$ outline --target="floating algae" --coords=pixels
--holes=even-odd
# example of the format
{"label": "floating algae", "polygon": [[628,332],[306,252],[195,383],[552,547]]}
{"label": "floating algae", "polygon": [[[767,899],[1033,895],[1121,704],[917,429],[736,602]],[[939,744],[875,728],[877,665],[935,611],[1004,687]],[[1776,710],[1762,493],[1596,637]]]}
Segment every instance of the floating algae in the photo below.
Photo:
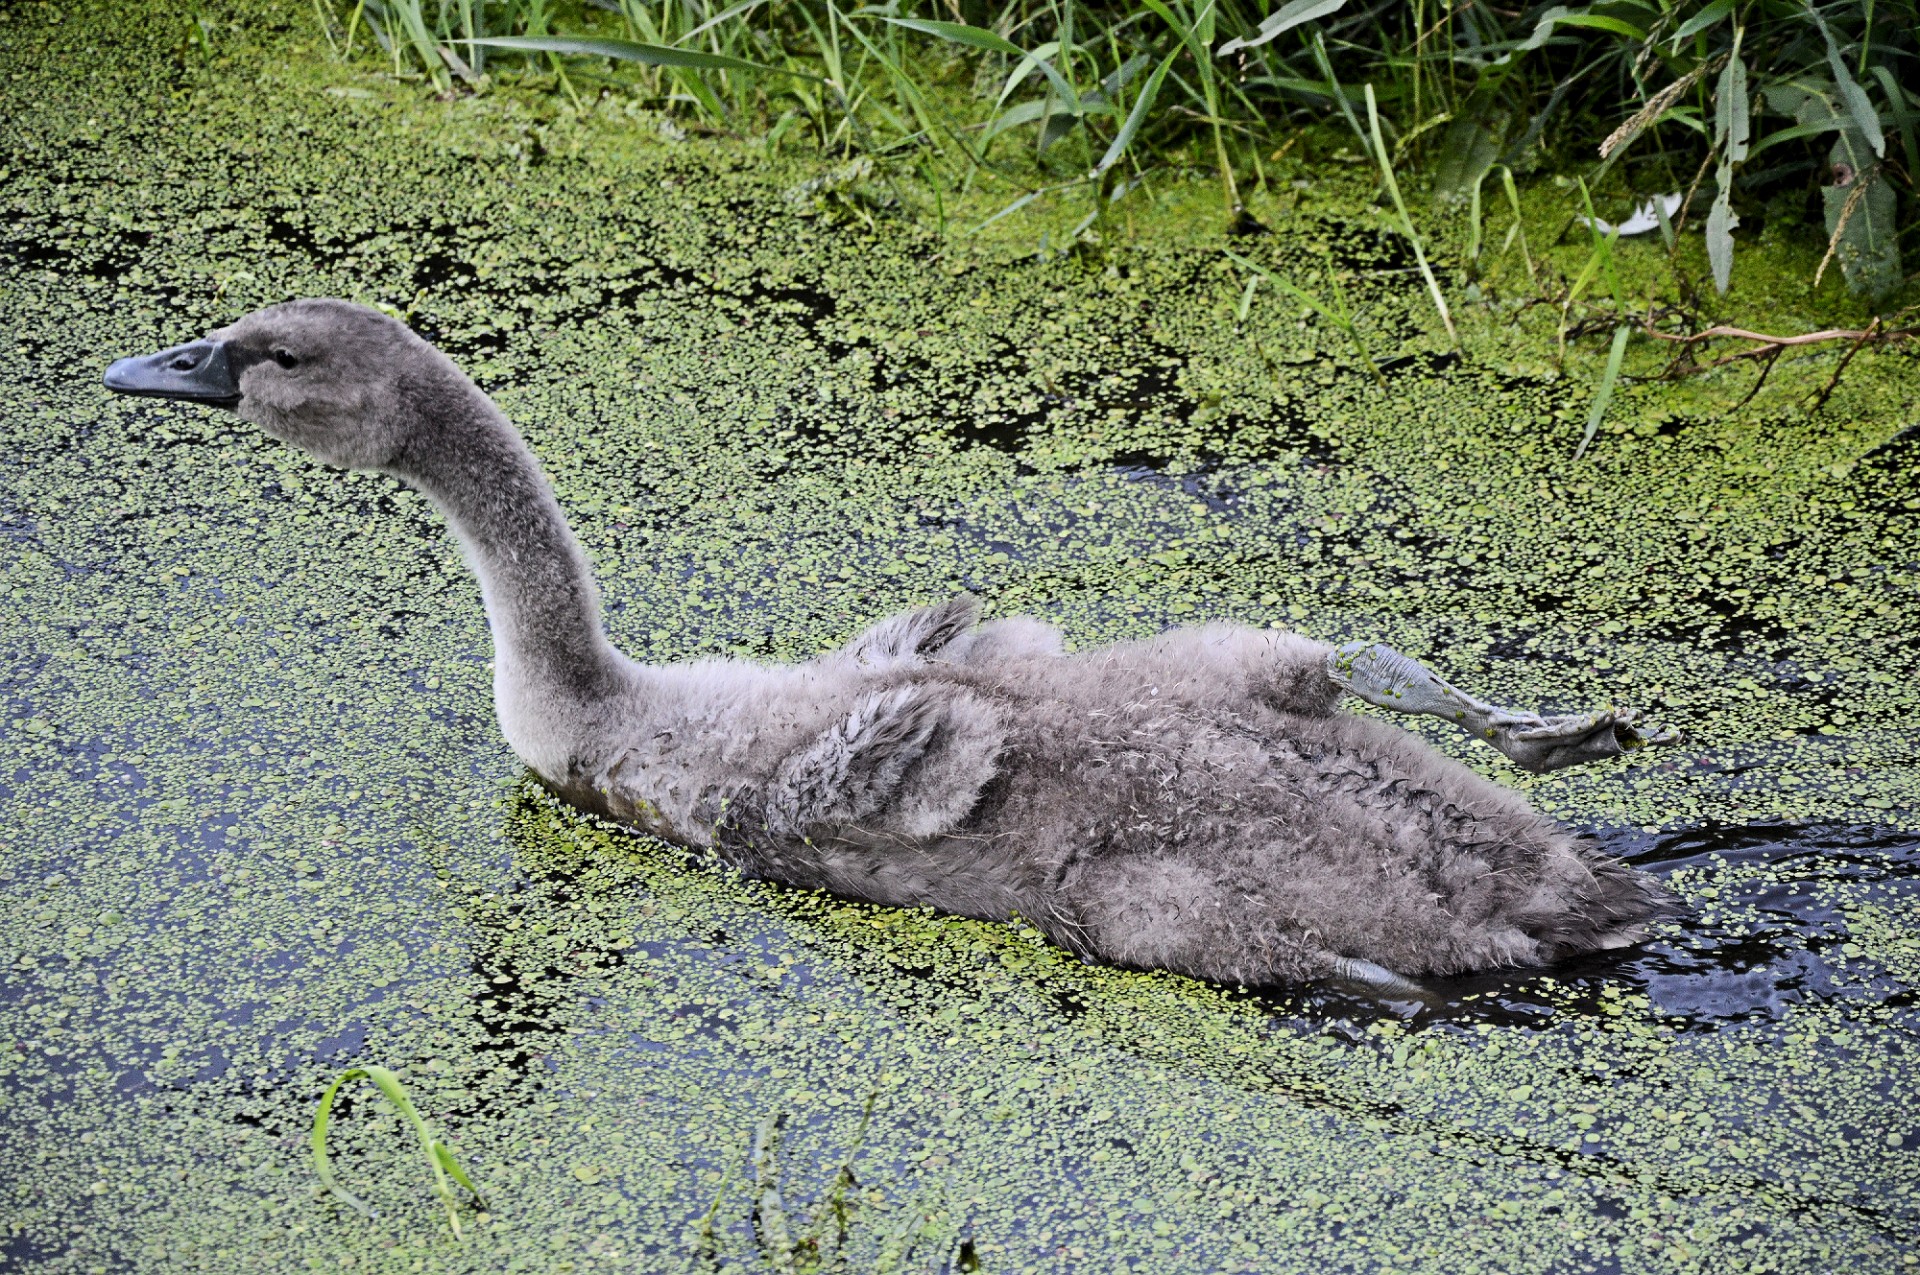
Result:
{"label": "floating algae", "polygon": [[[1397,240],[1352,227],[1332,176],[1256,215],[1276,231],[1233,250],[1304,279],[1334,244],[1388,387],[1346,363],[1344,340],[1262,291],[1236,326],[1245,277],[1198,231],[1045,259],[1010,247],[946,257],[905,221],[848,231],[783,200],[797,178],[724,143],[660,144],[610,105],[586,117],[509,93],[443,102],[321,60],[312,31],[221,30],[226,66],[184,67],[172,55],[185,9],[81,7],[19,23],[0,52],[0,440],[11,463],[0,478],[0,732],[0,1221],[8,1264],[41,1270],[612,1270],[676,1268],[711,1235],[717,1263],[758,1264],[752,1131],[783,1120],[774,1177],[788,1219],[820,1217],[850,1146],[848,1269],[972,1258],[985,1270],[1893,1270],[1916,1258],[1916,965],[1915,572],[1915,364],[1866,351],[1821,413],[1796,408],[1832,362],[1785,363],[1741,414],[1746,375],[1621,386],[1589,461],[1571,464],[1590,381],[1553,376],[1553,332],[1526,313],[1462,308],[1468,358],[1445,355],[1396,267]],[[1617,695],[1687,729],[1689,745],[1612,768],[1532,779],[1436,729],[1432,738],[1672,881],[1693,909],[1641,948],[1578,966],[1461,982],[1416,1013],[1299,989],[1237,989],[1079,965],[1020,929],[857,905],[729,878],[559,808],[528,786],[493,726],[479,599],[434,514],[393,483],[320,470],[213,412],[108,400],[96,382],[107,357],[193,336],[269,299],[322,292],[389,303],[459,354],[531,436],[605,579],[617,641],[642,658],[807,656],[887,611],[972,587],[1000,611],[1038,610],[1085,644],[1209,617],[1394,641],[1505,701],[1571,707]],[[338,1113],[333,1154],[380,1216],[340,1212],[311,1178],[304,1141],[318,1093],[346,1066],[390,1065],[487,1196],[458,1243],[416,1181],[404,1130],[374,1102]]]}

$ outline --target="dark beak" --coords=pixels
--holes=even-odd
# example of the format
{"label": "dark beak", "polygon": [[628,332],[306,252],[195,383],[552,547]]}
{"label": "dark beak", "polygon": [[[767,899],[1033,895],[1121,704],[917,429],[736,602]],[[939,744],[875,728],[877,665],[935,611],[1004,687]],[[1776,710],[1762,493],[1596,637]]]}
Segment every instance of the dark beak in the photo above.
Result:
{"label": "dark beak", "polygon": [[103,380],[107,388],[120,393],[201,402],[232,409],[237,406],[242,396],[227,344],[203,339],[168,349],[155,354],[121,359],[110,365]]}

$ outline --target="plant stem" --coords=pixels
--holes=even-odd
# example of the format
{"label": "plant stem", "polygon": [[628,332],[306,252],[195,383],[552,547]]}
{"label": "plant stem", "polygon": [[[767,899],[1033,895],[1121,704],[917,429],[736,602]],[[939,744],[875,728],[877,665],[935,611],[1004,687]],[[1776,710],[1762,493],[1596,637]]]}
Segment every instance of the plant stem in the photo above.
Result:
{"label": "plant stem", "polygon": [[1369,83],[1364,89],[1373,146],[1383,178],[1400,217],[1403,230],[1412,245],[1420,271],[1452,344],[1457,351],[1461,349],[1461,343],[1442,293],[1427,260],[1401,194],[1383,138],[1373,88]]}

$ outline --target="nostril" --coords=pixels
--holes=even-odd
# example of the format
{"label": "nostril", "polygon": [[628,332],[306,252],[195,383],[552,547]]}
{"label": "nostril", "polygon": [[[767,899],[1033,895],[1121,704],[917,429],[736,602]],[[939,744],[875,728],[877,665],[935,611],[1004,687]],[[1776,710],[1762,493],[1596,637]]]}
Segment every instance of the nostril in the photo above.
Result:
{"label": "nostril", "polygon": [[182,354],[174,359],[170,364],[171,370],[182,371],[191,371],[197,364],[197,359],[191,355]]}

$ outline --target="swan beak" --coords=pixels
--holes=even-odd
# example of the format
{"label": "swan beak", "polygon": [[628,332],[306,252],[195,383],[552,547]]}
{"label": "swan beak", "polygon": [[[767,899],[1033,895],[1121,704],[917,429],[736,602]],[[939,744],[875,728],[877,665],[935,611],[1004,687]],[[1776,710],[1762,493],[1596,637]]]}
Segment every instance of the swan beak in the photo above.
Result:
{"label": "swan beak", "polygon": [[125,394],[201,402],[230,409],[237,407],[242,396],[226,342],[203,340],[170,348],[151,355],[126,358],[114,362],[105,372],[104,383],[108,389]]}

